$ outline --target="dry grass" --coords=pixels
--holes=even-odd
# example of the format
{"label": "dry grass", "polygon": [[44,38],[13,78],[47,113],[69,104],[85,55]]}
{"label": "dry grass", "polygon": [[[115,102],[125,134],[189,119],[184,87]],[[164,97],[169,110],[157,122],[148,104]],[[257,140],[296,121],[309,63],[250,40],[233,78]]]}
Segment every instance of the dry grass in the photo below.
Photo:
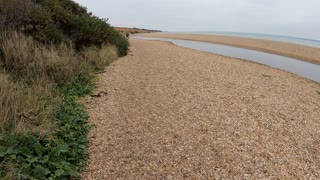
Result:
{"label": "dry grass", "polygon": [[81,61],[80,61],[78,56],[74,52],[72,47],[63,44],[57,48],[53,46],[46,47],[36,42],[31,38],[27,38],[22,34],[15,32],[8,33],[3,33],[1,37],[0,48],[2,49],[3,57],[3,65],[9,72],[13,72],[17,76],[22,77],[29,80],[33,82],[37,82],[45,78],[49,79],[56,82],[63,81],[70,81],[79,70]]}
{"label": "dry grass", "polygon": [[8,75],[0,74],[0,127],[1,133],[13,133],[17,134],[24,133],[28,131],[38,132],[40,135],[46,133],[49,129],[54,127],[52,119],[52,114],[54,110],[54,100],[51,94],[51,90],[50,83],[43,85],[46,83],[39,84],[35,84],[30,87],[24,85],[19,83],[14,83],[10,81]]}
{"label": "dry grass", "polygon": [[57,82],[66,81],[71,81],[77,72],[79,68],[80,63],[72,49],[65,45],[56,48],[52,46],[47,47],[39,44],[32,39],[27,37],[22,34],[15,32],[1,32],[0,41],[0,48],[3,56],[1,62],[2,66],[7,70],[0,75],[0,118],[0,128],[2,133],[16,133],[14,134],[24,133],[28,131],[37,132],[41,135],[47,133],[50,128],[54,128],[53,114],[57,99],[53,95],[53,84]]}
{"label": "dry grass", "polygon": [[83,52],[84,58],[86,63],[90,64],[99,69],[103,69],[103,68],[111,63],[118,58],[117,51],[116,47],[112,46],[103,45],[102,48],[99,49],[95,47],[93,47],[85,49],[84,54]]}
{"label": "dry grass", "polygon": [[83,57],[75,52],[71,44],[63,44],[57,47],[50,45],[42,45],[38,43],[31,38],[27,37],[20,33],[14,32],[7,32],[3,31],[0,36],[0,48],[3,59],[0,59],[1,64],[6,71],[0,74],[0,118],[0,130],[4,133],[23,133],[27,131],[37,131],[44,133],[53,126],[53,112],[57,98],[53,94],[53,85],[69,82],[72,82],[74,77],[83,71],[89,73],[81,67],[86,67],[87,63],[97,69],[101,69],[113,61],[117,58],[117,49],[113,46],[109,46],[105,45],[101,48],[91,48],[84,50]]}

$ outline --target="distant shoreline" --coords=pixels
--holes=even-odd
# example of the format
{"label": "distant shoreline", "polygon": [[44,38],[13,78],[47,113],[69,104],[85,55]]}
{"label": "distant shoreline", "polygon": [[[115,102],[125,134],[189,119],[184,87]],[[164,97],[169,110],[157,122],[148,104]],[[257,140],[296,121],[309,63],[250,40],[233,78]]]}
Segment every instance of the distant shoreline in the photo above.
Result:
{"label": "distant shoreline", "polygon": [[121,33],[124,34],[128,33],[129,34],[147,33],[148,33],[163,32],[159,30],[155,30],[140,28],[136,28],[120,27],[114,27],[115,29],[116,30]]}
{"label": "distant shoreline", "polygon": [[147,34],[139,34],[139,35],[147,37],[167,38],[176,39],[197,41],[213,43],[242,48],[255,50],[284,56],[302,60],[311,63],[320,65],[320,48],[311,47],[303,45],[285,42],[276,41],[272,40],[259,39],[243,37],[228,36],[212,35],[186,34],[180,34],[158,33],[149,33]]}
{"label": "distant shoreline", "polygon": [[171,32],[169,33],[176,34],[192,34],[211,35],[228,36],[237,37],[252,38],[269,40],[278,41],[284,42],[291,43],[299,44],[308,46],[320,48],[320,39],[316,39],[301,37],[296,36],[280,35],[271,34],[259,33],[236,32],[231,32],[215,31],[197,31],[193,32]]}

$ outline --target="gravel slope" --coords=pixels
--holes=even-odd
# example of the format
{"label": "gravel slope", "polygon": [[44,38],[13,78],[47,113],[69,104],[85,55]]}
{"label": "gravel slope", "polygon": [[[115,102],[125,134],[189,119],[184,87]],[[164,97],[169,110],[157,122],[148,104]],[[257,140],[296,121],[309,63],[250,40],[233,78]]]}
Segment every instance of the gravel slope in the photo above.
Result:
{"label": "gravel slope", "polygon": [[314,179],[320,179],[320,95],[315,91],[320,90],[320,85],[308,80],[289,73],[258,64],[184,48],[164,42],[156,42],[131,39],[131,51],[129,55],[114,62],[100,78],[96,91],[101,97],[88,98],[88,107],[91,116],[90,122],[95,125],[90,134],[91,143],[89,149],[91,156],[87,169],[83,174],[83,179],[194,179],[219,178],[255,179],[259,178]]}
{"label": "gravel slope", "polygon": [[303,60],[309,62],[320,65],[320,48],[311,47],[297,44],[283,42],[267,40],[250,38],[238,37],[225,36],[211,35],[184,34],[178,34],[148,33],[146,34],[138,34],[141,36],[151,37],[168,38],[188,40],[192,40],[226,45],[244,48],[256,50],[285,56]]}

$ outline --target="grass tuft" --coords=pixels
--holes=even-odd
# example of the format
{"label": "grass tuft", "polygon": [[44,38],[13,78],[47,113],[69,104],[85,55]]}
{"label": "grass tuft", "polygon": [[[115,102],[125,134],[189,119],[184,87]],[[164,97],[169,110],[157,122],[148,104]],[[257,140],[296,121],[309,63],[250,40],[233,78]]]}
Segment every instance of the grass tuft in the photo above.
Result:
{"label": "grass tuft", "polygon": [[115,46],[111,46],[103,45],[101,49],[94,47],[87,48],[83,53],[85,60],[86,63],[91,65],[95,67],[97,69],[95,70],[100,70],[104,69],[104,67],[108,65],[118,58],[117,50]]}
{"label": "grass tuft", "polygon": [[38,43],[31,38],[29,38],[20,33],[14,32],[8,32],[2,34],[0,43],[0,47],[2,51],[3,57],[3,65],[7,71],[12,72],[16,77],[20,77],[30,82],[30,83],[42,81],[44,80],[56,82],[66,81],[70,81],[79,70],[80,68],[80,63],[79,59],[77,55],[71,47],[63,44],[57,47],[53,46],[45,46]]}
{"label": "grass tuft", "polygon": [[272,76],[271,75],[263,74],[261,75],[266,78],[271,78]]}
{"label": "grass tuft", "polygon": [[51,93],[50,83],[45,85],[35,84],[31,86],[27,86],[21,83],[17,83],[11,82],[9,76],[5,74],[0,74],[0,117],[2,117],[0,120],[0,133],[11,133],[20,134],[29,131],[35,132],[36,131],[42,135],[47,132],[50,128],[54,127],[54,123],[52,121],[52,114],[56,103],[54,98]]}

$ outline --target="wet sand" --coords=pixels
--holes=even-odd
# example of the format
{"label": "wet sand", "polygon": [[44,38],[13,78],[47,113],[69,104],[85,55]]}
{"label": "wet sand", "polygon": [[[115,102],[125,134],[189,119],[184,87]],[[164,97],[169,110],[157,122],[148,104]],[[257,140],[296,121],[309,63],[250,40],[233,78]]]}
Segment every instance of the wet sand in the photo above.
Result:
{"label": "wet sand", "polygon": [[164,38],[181,39],[186,40],[193,40],[197,41],[208,42],[225,45],[244,48],[261,51],[274,54],[285,56],[302,60],[316,64],[320,64],[320,48],[311,47],[297,44],[290,43],[259,39],[238,37],[223,36],[213,35],[207,35],[185,34],[171,34],[153,33],[147,34],[139,34],[139,36],[151,37]]}
{"label": "wet sand", "polygon": [[94,126],[89,135],[91,141],[89,150],[90,158],[87,169],[83,174],[83,179],[246,179],[320,179],[320,93],[320,85],[297,75],[258,64],[236,59],[180,47],[165,42],[147,41],[135,39],[130,39],[131,51],[129,55],[116,61],[106,69],[106,73],[100,75],[100,81],[97,85],[96,92],[100,97],[87,98],[87,106],[90,113],[90,121]]}

